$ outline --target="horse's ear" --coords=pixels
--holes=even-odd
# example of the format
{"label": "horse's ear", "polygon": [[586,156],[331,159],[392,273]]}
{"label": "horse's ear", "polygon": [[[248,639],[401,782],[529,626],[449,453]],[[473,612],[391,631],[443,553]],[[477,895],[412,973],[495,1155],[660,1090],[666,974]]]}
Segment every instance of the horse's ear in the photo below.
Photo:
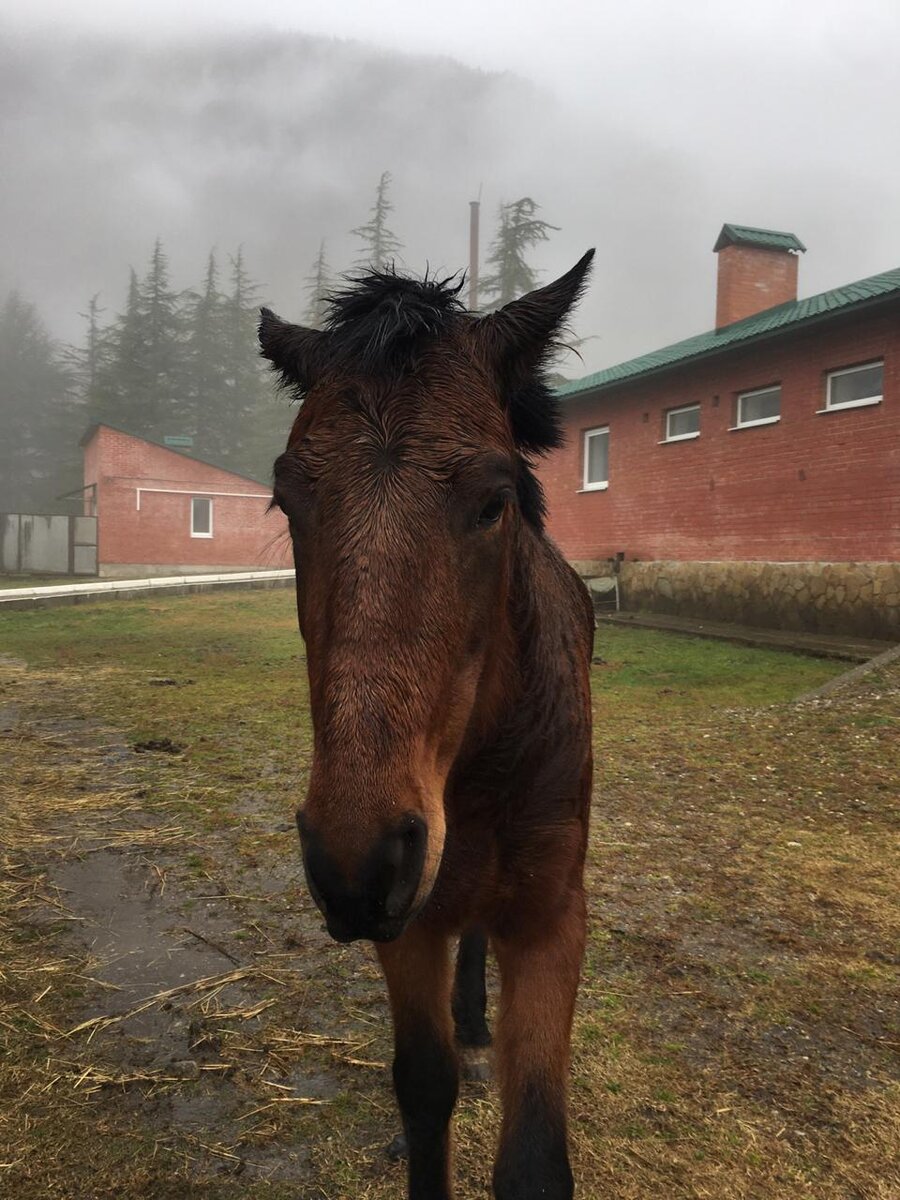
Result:
{"label": "horse's ear", "polygon": [[286,385],[299,387],[304,393],[314,385],[325,363],[328,334],[322,331],[294,325],[284,321],[269,309],[264,307],[260,311],[258,335],[262,355],[269,360],[280,373],[283,381]]}
{"label": "horse's ear", "polygon": [[535,290],[476,321],[475,332],[481,358],[497,377],[508,404],[513,431],[517,443],[525,450],[541,451],[561,444],[555,401],[540,379],[540,371],[559,345],[558,336],[568,314],[583,293],[595,251],[591,249],[565,274],[550,284]]}

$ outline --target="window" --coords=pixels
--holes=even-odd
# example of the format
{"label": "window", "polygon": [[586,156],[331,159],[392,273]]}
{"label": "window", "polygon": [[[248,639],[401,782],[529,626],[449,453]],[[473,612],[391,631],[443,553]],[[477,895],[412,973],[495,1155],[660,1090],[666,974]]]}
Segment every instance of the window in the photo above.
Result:
{"label": "window", "polygon": [[211,538],[213,535],[212,516],[213,503],[211,499],[202,497],[192,497],[191,504],[191,536],[197,538]]}
{"label": "window", "polygon": [[826,399],[825,411],[834,409],[856,407],[880,403],[882,399],[883,389],[883,362],[879,361],[830,373],[827,378]]}
{"label": "window", "polygon": [[608,488],[609,427],[603,427],[584,432],[583,490],[599,490]]}
{"label": "window", "polygon": [[738,394],[736,428],[748,426],[772,423],[780,421],[781,391],[780,385],[764,389]]}
{"label": "window", "polygon": [[700,433],[700,404],[696,404],[669,410],[666,414],[666,422],[665,441],[685,440],[698,437]]}

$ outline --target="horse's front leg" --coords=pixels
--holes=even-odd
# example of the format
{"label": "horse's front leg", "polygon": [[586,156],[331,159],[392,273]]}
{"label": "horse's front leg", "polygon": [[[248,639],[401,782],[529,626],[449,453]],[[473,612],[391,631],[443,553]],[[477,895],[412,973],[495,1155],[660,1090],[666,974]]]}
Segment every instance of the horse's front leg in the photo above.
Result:
{"label": "horse's front leg", "polygon": [[450,1000],[451,982],[448,940],[414,924],[397,941],[376,947],[388,985],[394,1026],[395,1051],[393,1077],[408,1150],[409,1200],[451,1200],[449,1123],[458,1093],[458,1067],[453,1041]]}
{"label": "horse's front leg", "polygon": [[566,1104],[571,1028],[585,937],[585,909],[583,891],[571,892],[570,901],[558,920],[546,925],[537,937],[533,930],[494,941],[501,974],[501,998],[496,1040],[503,1114],[500,1142],[494,1170],[494,1192],[498,1200],[571,1200],[575,1190],[568,1158]]}

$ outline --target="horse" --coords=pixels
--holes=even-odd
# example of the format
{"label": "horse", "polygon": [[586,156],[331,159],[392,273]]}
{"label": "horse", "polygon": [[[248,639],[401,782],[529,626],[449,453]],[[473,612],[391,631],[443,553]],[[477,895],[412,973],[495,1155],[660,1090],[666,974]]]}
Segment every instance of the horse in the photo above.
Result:
{"label": "horse", "polygon": [[[545,502],[536,469],[539,457],[562,444],[560,414],[545,374],[565,320],[586,285],[592,250],[562,277],[486,315],[471,314],[458,299],[460,280],[409,276],[392,269],[354,277],[332,299],[323,328],[299,327],[262,308],[259,329],[261,353],[302,402],[274,471],[273,501],[287,516],[295,561],[298,622],[306,647],[314,747],[307,794],[297,819],[307,886],[335,941],[371,940],[386,980],[394,1033],[393,1081],[406,1141],[409,1200],[452,1200],[450,1119],[458,1096],[459,1052],[491,1041],[485,1019],[484,953],[489,940],[501,975],[495,1050],[503,1122],[492,1174],[496,1200],[569,1200],[574,1194],[567,1130],[568,1052],[587,923],[583,882],[592,776],[589,668],[595,618],[587,589],[545,534]],[[454,981],[450,947],[462,934]]]}

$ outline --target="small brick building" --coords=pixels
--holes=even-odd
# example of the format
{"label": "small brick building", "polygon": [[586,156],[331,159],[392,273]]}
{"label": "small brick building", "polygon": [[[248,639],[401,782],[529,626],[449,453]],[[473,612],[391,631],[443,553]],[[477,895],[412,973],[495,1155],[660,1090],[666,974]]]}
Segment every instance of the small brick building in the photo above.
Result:
{"label": "small brick building", "polygon": [[715,245],[719,257],[716,329],[585,377],[560,388],[568,443],[541,468],[550,508],[550,531],[562,550],[586,574],[609,575],[609,560],[622,555],[620,582],[626,606],[752,623],[900,639],[900,268],[798,301],[797,262],[804,247],[793,234],[726,225]]}
{"label": "small brick building", "polygon": [[272,490],[257,481],[188,456],[172,448],[103,424],[94,426],[83,436],[85,515],[97,515],[98,574],[110,578],[288,567],[292,564],[286,522],[280,511],[267,512]]}

